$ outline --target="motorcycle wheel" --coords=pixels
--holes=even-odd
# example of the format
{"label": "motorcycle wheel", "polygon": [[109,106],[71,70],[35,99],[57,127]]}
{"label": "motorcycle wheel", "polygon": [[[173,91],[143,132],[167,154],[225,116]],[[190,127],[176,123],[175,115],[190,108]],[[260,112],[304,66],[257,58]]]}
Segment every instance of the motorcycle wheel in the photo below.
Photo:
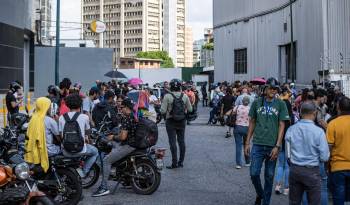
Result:
{"label": "motorcycle wheel", "polygon": [[57,169],[56,171],[61,183],[62,187],[64,188],[64,192],[59,192],[57,196],[54,197],[55,201],[56,202],[61,205],[74,205],[78,204],[81,198],[82,194],[82,186],[80,177],[78,173],[73,171],[69,169]]}
{"label": "motorcycle wheel", "polygon": [[225,126],[225,121],[224,120],[220,120],[220,124],[221,126]]}
{"label": "motorcycle wheel", "polygon": [[45,196],[34,196],[36,197],[32,197],[29,202],[29,205],[55,205],[55,204],[49,197]]}
{"label": "motorcycle wheel", "polygon": [[213,119],[212,122],[212,124],[217,124],[217,119]]}
{"label": "motorcycle wheel", "polygon": [[136,162],[136,169],[138,173],[137,175],[132,177],[132,187],[133,191],[137,194],[144,195],[150,195],[154,193],[158,188],[160,184],[161,180],[161,175],[158,171],[153,162],[149,160],[139,160],[137,161]]}
{"label": "motorcycle wheel", "polygon": [[100,172],[100,167],[95,163],[91,168],[89,172],[87,177],[86,177],[81,180],[82,182],[82,187],[85,189],[87,189],[93,186],[94,185],[95,185],[99,178]]}

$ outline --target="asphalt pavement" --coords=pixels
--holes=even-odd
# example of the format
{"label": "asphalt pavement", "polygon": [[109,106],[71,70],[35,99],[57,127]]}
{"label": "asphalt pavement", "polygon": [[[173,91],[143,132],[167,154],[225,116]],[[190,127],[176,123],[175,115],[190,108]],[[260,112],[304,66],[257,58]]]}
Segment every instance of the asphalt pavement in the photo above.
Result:
{"label": "asphalt pavement", "polygon": [[[249,205],[253,205],[255,200],[255,192],[250,180],[249,169],[245,167],[240,170],[236,170],[234,162],[235,156],[234,140],[233,137],[227,139],[224,137],[226,132],[225,127],[210,125],[206,125],[209,115],[209,108],[199,108],[199,118],[186,128],[186,143],[187,149],[186,156],[183,168],[172,170],[163,170],[161,184],[159,188],[153,195],[147,196],[138,195],[132,192],[132,190],[119,188],[115,194],[97,198],[90,197],[92,192],[96,190],[98,185],[84,191],[84,200],[79,204],[86,205],[169,205]],[[164,124],[160,124],[159,128],[160,132],[158,145],[169,149],[167,137]],[[271,205],[288,205],[288,197],[282,195],[278,196],[273,193]],[[165,159],[165,165],[171,164],[171,155],[168,149]],[[116,185],[116,182],[110,182],[110,186]]]}

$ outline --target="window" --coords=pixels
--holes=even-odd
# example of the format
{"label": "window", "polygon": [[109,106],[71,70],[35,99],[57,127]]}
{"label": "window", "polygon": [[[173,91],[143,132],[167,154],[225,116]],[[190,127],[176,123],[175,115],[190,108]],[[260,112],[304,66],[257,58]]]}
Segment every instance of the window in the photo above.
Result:
{"label": "window", "polygon": [[237,74],[247,74],[247,50],[246,48],[244,49],[240,49],[234,50],[234,73]]}

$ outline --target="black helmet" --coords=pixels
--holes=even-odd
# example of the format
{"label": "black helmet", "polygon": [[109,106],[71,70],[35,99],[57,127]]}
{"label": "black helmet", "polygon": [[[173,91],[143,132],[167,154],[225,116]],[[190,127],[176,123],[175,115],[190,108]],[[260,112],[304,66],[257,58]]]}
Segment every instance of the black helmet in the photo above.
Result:
{"label": "black helmet", "polygon": [[133,110],[134,105],[133,101],[129,98],[125,98],[122,102],[121,105],[127,107],[132,110]]}
{"label": "black helmet", "polygon": [[16,92],[17,90],[21,88],[21,86],[18,82],[14,81],[10,83],[10,89],[12,92]]}
{"label": "black helmet", "polygon": [[59,88],[58,87],[54,85],[50,85],[49,87],[48,85],[48,93],[53,95],[57,96],[59,92]]}
{"label": "black helmet", "polygon": [[274,78],[273,77],[269,78],[266,82],[266,86],[268,87],[277,88],[279,89],[280,87],[280,83]]}
{"label": "black helmet", "polygon": [[179,91],[181,89],[182,85],[182,81],[178,79],[172,79],[170,82],[170,89],[172,90]]}

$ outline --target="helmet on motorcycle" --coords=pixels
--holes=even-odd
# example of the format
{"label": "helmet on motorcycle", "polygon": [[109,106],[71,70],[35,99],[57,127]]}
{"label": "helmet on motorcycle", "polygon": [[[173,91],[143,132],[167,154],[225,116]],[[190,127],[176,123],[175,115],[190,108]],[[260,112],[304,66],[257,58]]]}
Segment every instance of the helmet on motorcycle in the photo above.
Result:
{"label": "helmet on motorcycle", "polygon": [[50,85],[49,87],[48,85],[48,93],[53,95],[56,96],[57,96],[59,92],[59,88],[58,87],[54,85]]}
{"label": "helmet on motorcycle", "polygon": [[21,86],[18,82],[14,81],[10,83],[10,89],[12,92],[16,92],[17,90],[21,88]]}
{"label": "helmet on motorcycle", "polygon": [[174,79],[170,81],[170,90],[173,91],[180,91],[182,86],[182,81],[178,79]]}
{"label": "helmet on motorcycle", "polygon": [[277,89],[275,88],[279,89],[280,87],[280,83],[274,78],[273,77],[269,78],[266,82],[266,85],[264,86],[268,87],[273,88]]}

